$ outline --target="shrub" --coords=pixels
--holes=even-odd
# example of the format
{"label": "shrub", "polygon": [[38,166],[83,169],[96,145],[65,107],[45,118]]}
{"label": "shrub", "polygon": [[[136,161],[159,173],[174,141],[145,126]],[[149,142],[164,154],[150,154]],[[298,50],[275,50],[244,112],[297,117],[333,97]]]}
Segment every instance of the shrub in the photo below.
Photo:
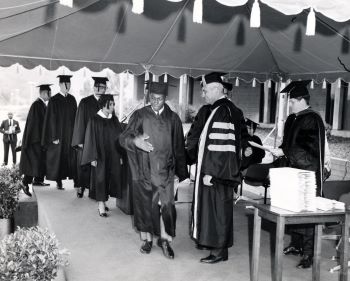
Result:
{"label": "shrub", "polygon": [[18,206],[18,199],[19,192],[21,188],[19,184],[20,177],[18,169],[18,165],[17,167],[11,169],[4,167],[0,169],[0,219],[8,219],[12,217]]}
{"label": "shrub", "polygon": [[68,263],[66,259],[67,251],[65,250],[59,251],[59,244],[54,234],[49,233],[48,229],[43,229],[39,227],[25,228],[19,228],[18,226],[16,232],[4,238],[0,243],[0,280],[37,281],[50,281],[57,277],[57,274],[59,266],[66,266]]}

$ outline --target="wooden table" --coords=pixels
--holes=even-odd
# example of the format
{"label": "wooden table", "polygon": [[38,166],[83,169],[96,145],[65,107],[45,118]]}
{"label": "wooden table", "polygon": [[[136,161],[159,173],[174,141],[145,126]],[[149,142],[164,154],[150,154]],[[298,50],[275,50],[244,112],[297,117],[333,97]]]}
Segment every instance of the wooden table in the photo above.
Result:
{"label": "wooden table", "polygon": [[292,224],[315,224],[315,231],[314,254],[312,274],[312,280],[316,281],[320,279],[320,265],[321,247],[322,225],[327,222],[342,222],[342,239],[347,242],[342,243],[340,262],[341,267],[340,278],[341,281],[347,281],[348,270],[348,266],[349,238],[350,214],[350,208],[346,207],[346,212],[343,210],[321,211],[311,212],[294,212],[267,205],[255,204],[254,215],[253,253],[252,258],[251,281],[258,281],[258,274],[261,228],[261,217],[276,224],[276,241],[274,267],[272,280],[278,281],[282,281],[282,267],[283,241],[285,230],[285,225]]}

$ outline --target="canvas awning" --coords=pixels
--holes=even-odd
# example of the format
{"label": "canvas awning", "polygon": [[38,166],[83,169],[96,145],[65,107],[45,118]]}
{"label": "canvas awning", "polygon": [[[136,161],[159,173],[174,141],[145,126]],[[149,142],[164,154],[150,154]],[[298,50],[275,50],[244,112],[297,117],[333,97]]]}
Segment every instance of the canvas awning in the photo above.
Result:
{"label": "canvas awning", "polygon": [[[260,0],[261,16],[261,28],[249,28],[250,12],[253,2],[249,0],[245,5],[232,7],[218,3],[232,0],[203,0],[203,24],[193,23],[192,16],[194,0],[184,0],[176,3],[163,0],[145,0],[144,12],[140,15],[132,13],[132,2],[128,0],[74,0],[74,7],[70,8],[60,5],[58,0],[30,0],[3,0],[0,4],[0,66],[9,66],[17,62],[28,69],[40,65],[52,71],[63,65],[74,71],[86,67],[96,72],[108,67],[118,73],[128,70],[136,74],[141,74],[147,69],[151,72],[158,75],[165,73],[178,77],[185,73],[194,77],[210,71],[221,71],[228,72],[231,78],[238,77],[250,82],[254,77],[259,81],[282,78],[301,79],[311,78],[320,84],[324,78],[331,82],[340,77],[346,81],[350,81],[350,73],[345,69],[350,67],[350,58],[349,21],[339,22],[333,20],[315,9],[317,19],[316,36],[305,36],[305,28],[308,12],[307,5],[297,14],[290,15],[281,13],[273,5],[279,1]],[[302,0],[292,1],[298,3]]]}

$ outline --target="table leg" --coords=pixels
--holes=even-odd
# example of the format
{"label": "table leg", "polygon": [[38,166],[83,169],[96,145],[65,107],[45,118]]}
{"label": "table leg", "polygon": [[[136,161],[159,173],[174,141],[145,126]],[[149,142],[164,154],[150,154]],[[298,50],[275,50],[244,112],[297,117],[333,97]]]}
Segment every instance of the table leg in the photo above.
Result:
{"label": "table leg", "polygon": [[277,217],[276,228],[276,238],[275,257],[274,266],[273,279],[271,280],[277,281],[281,281],[282,279],[283,262],[282,258],[283,250],[283,242],[285,227],[285,218],[283,217]]}
{"label": "table leg", "polygon": [[312,280],[315,281],[319,281],[320,279],[320,267],[321,249],[321,245],[322,239],[321,241],[322,233],[322,225],[320,224],[316,224],[315,227],[314,246],[314,255],[313,259],[312,276]]}
{"label": "table leg", "polygon": [[347,209],[345,213],[345,218],[344,223],[342,227],[342,237],[343,241],[341,249],[340,258],[341,271],[340,272],[340,280],[343,281],[347,281],[348,269],[348,264],[349,244],[349,236],[350,218],[350,214],[348,208]]}
{"label": "table leg", "polygon": [[259,256],[260,252],[260,245],[261,225],[261,218],[259,215],[259,211],[256,207],[254,210],[254,222],[253,239],[253,243],[252,248],[253,246],[252,257],[251,281],[257,281],[258,279]]}

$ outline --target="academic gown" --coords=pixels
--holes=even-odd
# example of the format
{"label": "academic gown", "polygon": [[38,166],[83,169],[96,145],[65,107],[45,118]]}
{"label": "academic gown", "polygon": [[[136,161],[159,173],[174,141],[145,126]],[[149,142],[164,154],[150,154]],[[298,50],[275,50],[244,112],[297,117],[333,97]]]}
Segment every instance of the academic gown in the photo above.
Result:
{"label": "academic gown", "polygon": [[285,123],[283,140],[280,147],[283,151],[286,157],[286,166],[312,171],[315,171],[316,175],[317,191],[317,195],[321,195],[321,187],[323,174],[324,160],[325,134],[325,129],[323,121],[320,115],[315,111],[310,108],[308,108],[296,114],[290,114]]}
{"label": "academic gown", "polygon": [[209,104],[205,104],[207,105],[204,105],[199,109],[197,114],[187,134],[185,142],[187,161],[187,165],[192,165],[196,163],[197,159],[198,149],[198,145],[201,133],[209,116],[210,116],[211,110],[211,105]]}
{"label": "academic gown", "polygon": [[[233,192],[241,182],[240,174],[241,148],[246,145],[248,135],[242,111],[226,98],[223,98],[216,101],[212,106],[212,111],[205,125],[201,135],[199,145],[197,166],[193,201],[192,205],[191,236],[198,244],[213,248],[225,248],[233,246]],[[204,185],[203,180],[204,175],[212,175],[211,186]]]}
{"label": "academic gown", "polygon": [[[184,145],[184,138],[182,124],[180,118],[165,103],[163,112],[158,117],[149,105],[134,112],[130,119],[126,129],[120,137],[120,143],[127,151],[130,167],[132,172],[133,188],[134,224],[138,231],[147,232],[155,235],[160,236],[160,213],[164,222],[165,230],[168,235],[175,237],[176,219],[176,211],[174,201],[174,176],[177,175],[180,181],[186,179],[188,175]],[[134,138],[145,133],[149,136],[148,140],[153,146],[153,151],[149,153],[143,151],[137,148],[133,142]]]}
{"label": "academic gown", "polygon": [[89,120],[86,130],[81,165],[91,165],[91,162],[97,161],[97,167],[91,167],[91,179],[89,197],[98,201],[108,201],[109,196],[119,198],[121,197],[121,193],[123,178],[122,170],[121,149],[118,140],[121,131],[121,127],[118,118],[114,115],[110,118],[101,117],[101,111]]}
{"label": "academic gown", "polygon": [[85,133],[86,129],[89,119],[93,117],[99,110],[98,101],[93,94],[89,96],[84,98],[80,101],[75,118],[73,134],[72,139],[72,147],[76,150],[77,154],[76,180],[76,185],[80,187],[89,188],[90,184],[90,178],[91,170],[90,165],[85,165],[81,166],[82,153],[83,149],[78,146],[80,144],[84,144]]}
{"label": "academic gown", "polygon": [[22,142],[22,146],[20,163],[19,167],[20,169],[20,173],[29,176],[43,178],[45,174],[45,153],[41,145],[41,141],[43,126],[44,119],[46,110],[46,104],[39,97],[31,106],[28,114],[23,135]]}
{"label": "academic gown", "polygon": [[[77,104],[74,96],[67,94],[66,98],[62,94],[58,93],[49,100],[45,116],[43,128],[43,133],[41,143],[47,150],[46,155],[46,179],[56,181],[68,178],[73,179],[75,178],[76,164],[76,154],[74,150],[71,146],[74,124],[75,116],[77,108]],[[53,141],[59,139],[59,144],[54,144]]]}

